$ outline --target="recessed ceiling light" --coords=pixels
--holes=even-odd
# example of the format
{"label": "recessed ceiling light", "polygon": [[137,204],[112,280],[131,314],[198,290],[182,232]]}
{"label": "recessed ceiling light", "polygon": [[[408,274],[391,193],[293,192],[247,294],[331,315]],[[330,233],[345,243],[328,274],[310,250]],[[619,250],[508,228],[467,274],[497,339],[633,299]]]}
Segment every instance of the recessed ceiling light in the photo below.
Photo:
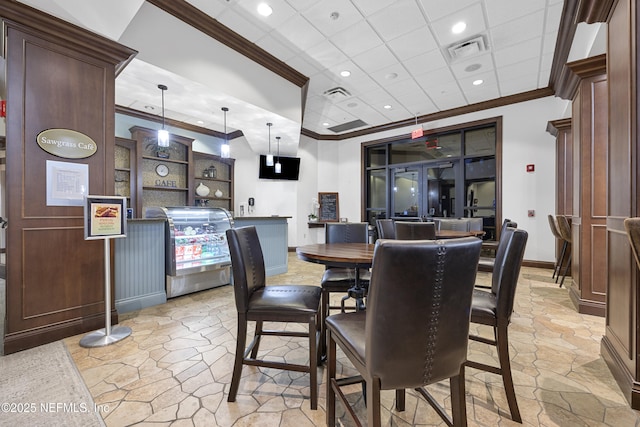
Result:
{"label": "recessed ceiling light", "polygon": [[483,80],[482,79],[478,79],[478,80],[473,81],[473,85],[477,86],[483,84]]}
{"label": "recessed ceiling light", "polygon": [[391,109],[392,107],[392,106],[387,104],[386,106],[385,104],[383,108],[386,109]]}
{"label": "recessed ceiling light", "polygon": [[344,70],[340,72],[340,75],[344,77],[349,77],[351,74],[351,72],[347,70]]}
{"label": "recessed ceiling light", "polygon": [[202,125],[203,123],[204,125],[204,121],[200,120],[198,120],[197,123],[198,124]]}
{"label": "recessed ceiling light", "polygon": [[322,125],[326,127],[330,125],[329,124],[328,122],[323,122]]}
{"label": "recessed ceiling light", "polygon": [[459,34],[463,32],[466,28],[466,23],[462,21],[453,25],[451,29],[452,33],[457,34]]}
{"label": "recessed ceiling light", "polygon": [[271,15],[273,11],[271,7],[268,4],[264,3],[260,3],[257,7],[257,12],[262,16],[267,17]]}

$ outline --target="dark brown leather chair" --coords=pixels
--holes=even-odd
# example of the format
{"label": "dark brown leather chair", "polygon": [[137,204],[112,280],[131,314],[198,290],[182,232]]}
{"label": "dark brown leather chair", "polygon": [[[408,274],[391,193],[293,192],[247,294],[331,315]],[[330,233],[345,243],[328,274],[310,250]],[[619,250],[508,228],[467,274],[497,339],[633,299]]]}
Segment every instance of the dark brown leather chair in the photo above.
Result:
{"label": "dark brown leather chair", "polygon": [[[561,215],[557,215],[556,219],[559,233],[563,242],[563,247],[560,258],[560,267],[564,264],[564,268],[559,286],[562,287],[565,278],[571,267],[571,248],[572,238],[571,227],[566,216]],[[556,277],[556,282],[557,284],[560,271],[559,267]],[[565,257],[567,259],[566,264],[564,261]]]}
{"label": "dark brown leather chair", "polygon": [[[250,365],[310,373],[310,387],[311,409],[317,409],[318,393],[317,371],[319,330],[319,319],[321,292],[320,287],[299,285],[265,286],[265,268],[263,254],[255,227],[250,226],[226,230],[226,234],[229,246],[232,266],[234,292],[238,318],[237,341],[233,373],[228,398],[229,403],[235,401],[239,385],[243,365]],[[309,340],[309,366],[256,359],[262,335],[304,337]],[[264,322],[292,322],[308,324],[308,332],[298,332],[263,330],[262,327]],[[246,348],[247,325],[248,321],[256,321],[254,339]]]}
{"label": "dark brown leather chair", "polygon": [[[376,244],[366,312],[344,313],[329,316],[326,320],[328,331],[327,426],[335,426],[336,396],[340,399],[351,415],[356,417],[339,387],[363,381],[366,385],[368,426],[380,426],[380,390],[396,389],[396,409],[404,411],[404,389],[413,387],[435,408],[438,414],[450,423],[451,419],[423,387],[450,378],[453,426],[466,426],[464,366],[467,353],[469,325],[469,313],[481,243],[477,237],[445,240],[380,240]],[[336,378],[336,349],[338,345],[361,375],[348,378]]]}
{"label": "dark brown leather chair", "polygon": [[410,222],[396,221],[394,224],[396,240],[436,240],[436,226],[434,222]]}
{"label": "dark brown leather chair", "polygon": [[376,225],[378,232],[378,237],[381,239],[395,239],[395,234],[394,219],[376,219]]}
{"label": "dark brown leather chair", "polygon": [[[492,272],[494,268],[495,264],[495,257],[481,256],[479,261],[479,265],[478,269],[479,271]],[[517,223],[506,218],[501,229],[500,238],[498,242],[498,246],[496,248],[496,255],[500,244],[502,240],[502,235],[504,231],[507,227],[517,228]]]}
{"label": "dark brown leather chair", "polygon": [[[495,258],[495,253],[497,252],[497,248],[499,244],[499,240],[500,236],[496,234],[496,240],[484,240],[482,245],[483,251],[491,251]],[[509,218],[505,218],[502,223],[500,231],[502,231],[502,230],[508,222],[512,222]]]}
{"label": "dark brown leather chair", "polygon": [[499,360],[499,367],[492,366],[474,361],[467,361],[466,366],[502,376],[507,399],[513,421],[522,422],[518,407],[511,373],[508,338],[508,327],[513,309],[516,289],[520,270],[528,236],[527,232],[523,230],[507,227],[502,233],[492,277],[492,287],[490,291],[475,289],[473,293],[473,298],[471,312],[471,323],[492,326],[494,334],[494,340],[475,335],[469,335],[471,340],[490,345],[496,346]]}
{"label": "dark brown leather chair", "polygon": [[[356,273],[354,268],[338,267],[327,267],[321,280],[322,297],[321,308],[321,355],[326,354],[326,331],[324,319],[329,315],[330,310],[342,309],[342,306],[332,306],[330,303],[330,293],[346,293],[351,287],[355,286]],[[336,223],[325,223],[325,243],[368,243],[368,223]],[[359,273],[360,286],[367,287],[370,277],[370,273],[368,269],[360,269]]]}

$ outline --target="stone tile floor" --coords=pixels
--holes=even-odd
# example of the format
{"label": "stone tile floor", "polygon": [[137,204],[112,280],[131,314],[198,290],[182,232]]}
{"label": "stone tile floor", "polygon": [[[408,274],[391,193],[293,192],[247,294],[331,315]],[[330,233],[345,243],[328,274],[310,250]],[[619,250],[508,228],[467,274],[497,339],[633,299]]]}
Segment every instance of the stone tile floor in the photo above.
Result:
{"label": "stone tile floor", "polygon": [[[79,347],[79,335],[64,340],[97,404],[104,405],[103,417],[107,426],[147,425],[152,426],[325,426],[325,398],[324,367],[318,372],[321,380],[319,410],[310,411],[308,378],[305,374],[251,367],[244,368],[237,401],[231,404],[226,401],[235,350],[236,316],[232,288],[226,286],[173,299],[168,303],[120,316],[121,324],[133,328],[132,336],[111,346],[89,349]],[[510,333],[512,368],[523,424],[530,426],[640,426],[639,414],[631,410],[600,355],[600,340],[604,332],[604,319],[577,313],[570,302],[567,291],[553,283],[550,270],[522,268]],[[467,369],[467,413],[470,426],[514,426],[518,424],[511,421],[500,377],[471,369]],[[383,426],[444,425],[428,404],[409,391],[405,412],[399,413],[392,409],[394,392],[383,392]],[[275,359],[306,363],[307,353],[305,340],[268,338],[261,344],[261,353]],[[300,261],[290,253],[288,273],[270,278],[269,283],[317,284],[324,267]],[[480,360],[495,360],[495,351],[477,343],[470,343],[469,358]],[[428,388],[448,408],[448,381]],[[346,391],[361,415],[365,412],[359,385]],[[338,407],[338,425],[353,426],[342,408]],[[339,373],[350,374],[354,372],[345,358],[338,362]],[[479,281],[489,282],[490,275],[479,272]]]}

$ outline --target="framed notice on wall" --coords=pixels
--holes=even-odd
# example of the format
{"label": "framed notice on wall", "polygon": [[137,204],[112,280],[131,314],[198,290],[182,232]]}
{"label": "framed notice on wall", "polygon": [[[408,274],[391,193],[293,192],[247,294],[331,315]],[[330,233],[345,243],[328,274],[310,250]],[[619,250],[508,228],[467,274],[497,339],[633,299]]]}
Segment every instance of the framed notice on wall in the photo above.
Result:
{"label": "framed notice on wall", "polygon": [[319,209],[318,220],[326,222],[335,222],[339,221],[339,204],[338,193],[326,192],[318,192]]}
{"label": "framed notice on wall", "polygon": [[85,228],[85,240],[126,237],[126,198],[114,196],[94,196],[90,195],[85,198],[84,212]]}

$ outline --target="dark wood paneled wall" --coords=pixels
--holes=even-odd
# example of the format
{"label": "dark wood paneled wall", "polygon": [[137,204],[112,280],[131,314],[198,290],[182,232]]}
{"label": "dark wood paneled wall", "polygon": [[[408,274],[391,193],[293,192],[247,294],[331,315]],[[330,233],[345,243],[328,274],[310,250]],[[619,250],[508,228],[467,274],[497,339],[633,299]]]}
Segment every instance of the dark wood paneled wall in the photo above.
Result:
{"label": "dark wood paneled wall", "polygon": [[[554,215],[561,215],[571,217],[573,212],[573,151],[572,118],[567,118],[548,122],[547,131],[556,137],[556,203]],[[560,239],[556,239],[556,259],[561,255],[563,243]]]}
{"label": "dark wood paneled wall", "polygon": [[605,316],[606,284],[606,260],[601,249],[606,247],[607,187],[608,131],[608,93],[606,71],[606,59],[604,55],[594,57],[568,64],[570,68],[580,79],[572,105],[573,167],[573,203],[571,219],[572,237],[572,259],[571,274],[572,278],[569,282],[570,294],[572,301],[580,313]]}
{"label": "dark wood paneled wall", "polygon": [[[112,195],[114,190],[114,125],[115,117],[114,94],[116,65],[132,56],[133,51],[14,2],[2,2],[0,13],[5,25],[7,115],[6,140],[7,213],[12,222],[7,230],[7,315],[4,353],[10,353],[105,326],[103,241],[84,241],[83,208],[78,206],[51,206],[47,204],[46,162],[50,160],[89,165],[89,194]],[[36,143],[37,133],[50,128],[70,129],[87,135],[97,143],[98,151],[87,159],[71,159],[56,157],[42,150]]]}
{"label": "dark wood paneled wall", "polygon": [[624,218],[638,216],[640,212],[640,199],[638,195],[638,164],[640,153],[638,138],[638,54],[639,45],[638,8],[636,0],[618,0],[608,22],[608,58],[607,73],[609,77],[609,147],[608,170],[608,216],[606,226],[607,290],[605,335],[601,342],[601,353],[625,395],[634,409],[640,409],[640,371],[639,367],[640,321],[638,314],[640,309],[638,269],[633,259],[623,223]]}

